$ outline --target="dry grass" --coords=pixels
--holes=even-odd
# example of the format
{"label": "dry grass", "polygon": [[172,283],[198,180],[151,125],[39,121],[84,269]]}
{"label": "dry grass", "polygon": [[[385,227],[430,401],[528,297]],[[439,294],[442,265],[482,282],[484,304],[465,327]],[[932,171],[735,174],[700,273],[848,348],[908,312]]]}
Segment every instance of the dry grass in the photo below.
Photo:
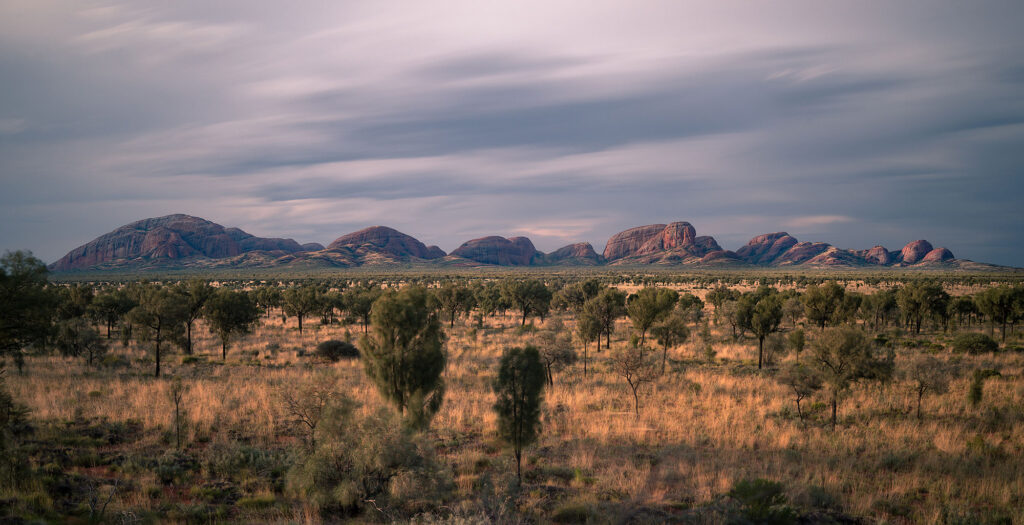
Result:
{"label": "dry grass", "polygon": [[[963,357],[965,368],[997,367],[1003,375],[988,382],[981,408],[967,405],[968,374],[956,378],[947,394],[925,397],[925,421],[913,418],[913,397],[906,383],[858,386],[841,402],[841,428],[830,432],[819,404],[817,419],[804,427],[797,421],[791,397],[769,374],[756,372],[756,341],[726,342],[727,328],[715,329],[717,358],[713,364],[698,360],[689,344],[672,350],[670,372],[644,390],[639,417],[634,417],[627,385],[609,367],[609,351],[590,348],[591,364],[586,378],[579,364],[555,377],[555,386],[546,395],[543,435],[527,453],[534,484],[563,488],[559,501],[622,501],[636,506],[706,505],[740,479],[764,477],[785,482],[792,496],[809,486],[819,486],[835,496],[848,514],[898,521],[899,504],[910,505],[909,520],[939,522],[944,509],[1008,509],[1016,522],[1024,522],[1024,407],[1023,354]],[[383,403],[355,360],[329,364],[308,357],[319,340],[359,336],[361,327],[307,323],[304,335],[276,316],[232,347],[226,363],[220,363],[220,346],[202,325],[195,345],[207,354],[203,362],[182,364],[182,355],[167,356],[166,375],[186,378],[190,441],[218,443],[244,436],[263,446],[292,442],[291,424],[277,393],[320,373],[332,374],[343,391],[369,413]],[[517,317],[487,319],[485,328],[473,330],[461,319],[448,341],[447,398],[430,431],[444,460],[451,465],[460,493],[469,498],[480,475],[507,476],[512,460],[495,439],[490,382],[503,348],[526,343],[530,335],[516,335]],[[8,384],[15,398],[31,407],[34,419],[61,421],[97,417],[140,420],[146,429],[167,430],[172,424],[167,379],[149,378],[152,366],[144,348],[113,345],[113,353],[128,357],[130,368],[94,370],[77,360],[49,357],[30,358],[24,374],[11,374]],[[153,503],[134,492],[112,503],[120,508],[145,507]],[[308,521],[310,511],[299,504],[279,518],[284,521]],[[621,320],[612,347],[626,344],[630,327]],[[901,350],[900,359],[920,350]]]}

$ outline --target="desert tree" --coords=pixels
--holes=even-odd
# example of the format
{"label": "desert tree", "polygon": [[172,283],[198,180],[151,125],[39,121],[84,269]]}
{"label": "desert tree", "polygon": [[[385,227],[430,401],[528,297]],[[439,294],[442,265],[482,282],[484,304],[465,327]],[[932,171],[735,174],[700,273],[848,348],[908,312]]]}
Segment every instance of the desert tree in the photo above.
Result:
{"label": "desert tree", "polygon": [[26,485],[30,482],[35,482],[35,477],[31,475],[33,471],[27,452],[20,441],[31,433],[33,428],[30,422],[30,411],[28,407],[16,401],[8,389],[6,383],[6,370],[0,362],[0,488],[6,491]]}
{"label": "desert tree", "polygon": [[441,310],[448,316],[450,321],[449,328],[453,328],[455,320],[461,314],[469,313],[475,305],[475,299],[472,289],[462,285],[450,282],[433,291]]}
{"label": "desert tree", "polygon": [[839,307],[836,312],[836,323],[856,324],[857,318],[864,300],[864,294],[851,291],[846,291],[844,295]]}
{"label": "desert tree", "polygon": [[399,291],[388,291],[373,304],[371,315],[371,330],[364,338],[360,347],[363,352],[363,361],[366,372],[385,399],[393,403],[412,428],[426,428],[442,403],[445,387],[442,375],[447,359],[444,347],[445,336],[439,321],[436,300],[426,289],[418,286],[411,286]]}
{"label": "desert tree", "polygon": [[714,307],[714,318],[716,325],[719,321],[723,313],[722,308],[726,302],[735,300],[738,296],[737,292],[729,288],[722,283],[711,290],[706,296],[707,301],[711,303]]}
{"label": "desert tree", "polygon": [[378,287],[364,286],[357,286],[349,289],[343,294],[344,300],[345,310],[352,316],[361,322],[364,334],[367,333],[370,322],[372,308],[375,301],[384,293],[382,289]]}
{"label": "desert tree", "polygon": [[59,322],[57,329],[56,342],[57,349],[64,355],[71,356],[85,356],[88,365],[92,366],[98,363],[99,359],[105,354],[108,348],[106,343],[95,329],[81,317]]}
{"label": "desert tree", "polygon": [[220,289],[205,302],[204,315],[211,328],[217,335],[220,340],[222,348],[222,360],[226,360],[226,353],[231,340],[234,336],[249,333],[260,317],[260,310],[257,303],[247,293],[226,289]]}
{"label": "desert tree", "polygon": [[499,312],[503,312],[509,307],[505,299],[502,295],[500,285],[494,282],[490,282],[473,287],[474,301],[478,307],[481,318],[495,315]]}
{"label": "desert tree", "polygon": [[993,369],[975,369],[972,376],[972,381],[969,388],[968,395],[968,400],[972,406],[976,406],[980,404],[983,399],[984,390],[984,384],[987,379],[994,377],[1001,377],[1000,371]]}
{"label": "desert tree", "polygon": [[881,327],[887,326],[894,312],[898,309],[897,305],[896,294],[893,290],[879,290],[872,294],[864,296],[861,306],[863,316],[870,325],[873,330],[877,330]]}
{"label": "desert tree", "polygon": [[285,315],[291,317],[296,317],[297,319],[299,333],[301,334],[303,330],[303,319],[319,311],[321,307],[321,299],[319,290],[314,285],[305,285],[298,288],[290,288],[285,290],[282,295],[282,308]]}
{"label": "desert tree", "polygon": [[548,313],[552,297],[552,293],[544,283],[535,279],[505,279],[501,284],[501,291],[506,300],[522,313],[521,325],[525,326],[527,319],[533,315],[537,315],[543,319]]}
{"label": "desert tree", "polygon": [[974,318],[981,313],[977,306],[977,304],[971,296],[959,296],[951,299],[949,307],[950,315],[956,317],[957,322],[957,326],[964,326],[965,324],[970,327]]}
{"label": "desert tree", "polygon": [[900,376],[910,383],[916,398],[916,418],[920,421],[922,416],[921,411],[922,401],[925,394],[941,394],[948,391],[952,370],[948,363],[931,355],[923,354],[915,354],[900,371]]}
{"label": "desert tree", "polygon": [[321,293],[319,304],[320,308],[321,325],[330,325],[334,323],[336,318],[336,312],[344,310],[344,301],[342,293],[338,291],[329,289]]}
{"label": "desert tree", "polygon": [[759,291],[741,298],[737,316],[740,327],[751,331],[758,339],[758,368],[762,369],[764,358],[764,346],[765,338],[779,330],[783,314],[781,297],[773,288],[763,288]]}
{"label": "desert tree", "polygon": [[635,417],[639,419],[639,393],[644,384],[653,382],[658,376],[657,366],[649,352],[645,352],[642,347],[635,345],[627,345],[613,355],[612,365],[614,370],[627,382],[633,396]]}
{"label": "desert tree", "polygon": [[327,374],[322,374],[313,377],[295,387],[290,385],[280,389],[279,395],[286,412],[300,429],[307,443],[311,447],[315,446],[317,429],[326,412],[333,406],[345,411],[351,410],[353,406],[351,402],[336,389],[336,380]]}
{"label": "desert tree", "polygon": [[663,353],[661,365],[661,373],[665,374],[667,365],[667,356],[669,349],[677,346],[685,342],[689,336],[690,331],[687,326],[687,320],[684,311],[677,309],[675,311],[651,327],[651,333],[655,340],[663,347]]}
{"label": "desert tree", "polygon": [[802,425],[804,421],[804,415],[801,405],[801,401],[819,391],[822,387],[822,379],[813,369],[804,364],[798,363],[791,363],[780,372],[777,377],[777,381],[789,389],[794,396],[798,414]]}
{"label": "desert tree", "polygon": [[893,368],[893,354],[882,355],[876,350],[863,330],[850,327],[836,327],[825,329],[811,341],[810,347],[811,357],[807,363],[820,378],[830,394],[831,422],[834,431],[837,421],[837,409],[840,396],[850,388],[853,383],[862,380],[885,380],[891,375]]}
{"label": "desert tree", "polygon": [[923,320],[927,318],[933,318],[945,320],[948,310],[949,295],[945,292],[940,284],[931,282],[915,281],[904,286],[896,292],[896,300],[903,317],[905,325],[916,334],[920,333]]}
{"label": "desert tree", "polygon": [[596,279],[590,279],[590,280],[574,283],[564,287],[553,294],[552,303],[552,307],[568,311],[578,318],[586,301],[596,296],[605,286]]}
{"label": "desert tree", "polygon": [[176,447],[179,451],[182,447],[182,437],[183,431],[186,425],[187,416],[187,412],[183,406],[183,400],[187,388],[183,383],[180,377],[176,377],[171,380],[168,390],[168,397],[173,406],[174,414],[173,423],[176,442]]}
{"label": "desert tree", "polygon": [[78,318],[85,318],[95,297],[95,291],[92,286],[85,284],[72,284],[65,286],[58,287],[58,297],[57,308],[55,313],[57,319],[63,321]]}
{"label": "desert tree", "polygon": [[185,331],[185,354],[193,354],[193,340],[192,333],[195,322],[204,315],[204,307],[206,303],[215,293],[215,289],[207,282],[201,279],[193,279],[178,285],[178,294],[184,298],[184,309],[185,313],[184,317]]}
{"label": "desert tree", "polygon": [[805,317],[811,322],[823,329],[826,325],[836,322],[845,294],[845,289],[833,280],[819,286],[813,284],[808,286],[802,297]]}
{"label": "desert tree", "polygon": [[549,386],[553,386],[554,373],[570,366],[577,361],[577,356],[571,335],[560,320],[555,319],[548,328],[540,332],[537,336],[537,345],[539,354],[546,370],[546,375]]}
{"label": "desert tree", "polygon": [[804,316],[804,307],[799,297],[795,296],[790,296],[785,299],[783,303],[783,318],[788,320],[792,327],[796,328],[799,321]]}
{"label": "desert tree", "polygon": [[606,288],[596,296],[585,303],[582,315],[591,318],[586,322],[592,322],[600,326],[602,332],[606,337],[606,348],[610,348],[610,338],[614,330],[614,326],[617,319],[625,315],[625,304],[626,294],[616,288]]}
{"label": "desert tree", "polygon": [[739,336],[737,329],[744,326],[744,317],[749,315],[749,309],[742,309],[743,304],[736,300],[725,300],[719,308],[716,308],[716,314],[720,319],[724,319],[731,329],[731,336],[735,341]]}
{"label": "desert tree", "polygon": [[543,400],[543,390],[546,380],[546,375],[538,350],[534,347],[528,346],[524,348],[509,348],[504,351],[500,362],[497,376],[491,386],[497,398],[493,407],[498,417],[498,435],[513,447],[516,464],[517,478],[521,481],[521,462],[523,449],[535,441],[540,429],[540,417]]}
{"label": "desert tree", "polygon": [[688,322],[692,323],[695,329],[704,318],[704,310],[705,304],[703,300],[690,293],[684,293],[679,296],[676,310],[680,312]]}
{"label": "desert tree", "polygon": [[111,339],[111,333],[114,326],[118,325],[127,313],[137,305],[125,289],[111,289],[100,293],[94,299],[90,307],[90,316],[99,323],[105,325],[106,329],[106,339]]}
{"label": "desert tree", "polygon": [[183,336],[184,320],[186,315],[184,299],[173,288],[152,284],[146,284],[138,289],[138,304],[129,314],[130,321],[137,328],[138,338],[153,345],[155,360],[155,378],[160,376],[162,344],[167,341],[180,341]]}
{"label": "desert tree", "polygon": [[642,348],[646,343],[646,334],[653,324],[667,316],[677,304],[680,295],[674,290],[666,288],[646,287],[627,297],[626,312],[632,323],[634,329],[640,331],[640,339],[639,343]]}
{"label": "desert tree", "polygon": [[787,341],[790,348],[794,351],[798,363],[801,355],[805,347],[806,341],[806,336],[803,329],[796,329],[787,334]]}
{"label": "desert tree", "polygon": [[47,288],[47,269],[43,262],[33,256],[29,251],[6,252],[0,260],[0,355],[11,355],[20,370],[24,361],[22,351],[27,346],[44,343],[51,331],[51,323],[57,299]]}
{"label": "desert tree", "polygon": [[584,378],[588,373],[589,344],[596,341],[599,348],[600,344],[600,339],[602,332],[602,327],[593,316],[586,316],[581,314],[576,323],[576,336],[583,345],[583,368]]}
{"label": "desert tree", "polygon": [[775,365],[782,357],[786,355],[789,349],[788,338],[783,334],[776,332],[766,337],[763,346],[764,350],[763,357],[763,362],[765,367],[770,367]]}
{"label": "desert tree", "polygon": [[254,295],[257,303],[268,317],[274,308],[280,308],[282,304],[283,298],[282,293],[279,287],[275,285],[263,285],[256,289]]}
{"label": "desert tree", "polygon": [[1014,288],[1004,285],[989,288],[975,295],[975,301],[980,312],[989,319],[991,328],[997,324],[1001,326],[1001,340],[1005,342],[1007,324],[1013,319],[1015,308],[1015,297]]}

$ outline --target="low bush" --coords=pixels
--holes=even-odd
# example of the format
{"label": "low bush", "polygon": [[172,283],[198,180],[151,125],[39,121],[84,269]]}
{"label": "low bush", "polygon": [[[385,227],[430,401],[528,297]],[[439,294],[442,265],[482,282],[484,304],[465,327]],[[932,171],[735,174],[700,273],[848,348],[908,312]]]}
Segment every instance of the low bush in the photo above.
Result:
{"label": "low bush", "polygon": [[286,489],[291,496],[302,498],[324,512],[355,516],[369,510],[389,520],[401,520],[439,508],[448,500],[454,489],[454,484],[445,468],[434,460],[434,453],[429,444],[403,426],[390,412],[382,411],[367,417],[354,416],[352,410],[333,410],[329,406],[319,424],[316,446],[299,459],[288,473]]}
{"label": "low bush", "polygon": [[318,344],[316,348],[316,355],[327,359],[334,363],[344,358],[358,358],[360,355],[359,349],[352,344],[344,341],[332,340],[327,340]]}
{"label": "low bush", "polygon": [[987,335],[979,333],[963,333],[956,336],[952,343],[953,352],[973,354],[972,355],[991,352],[995,352],[999,349],[996,341]]}
{"label": "low bush", "polygon": [[738,503],[743,517],[755,523],[770,523],[777,524],[796,523],[796,511],[787,505],[787,499],[784,492],[784,487],[781,483],[763,479],[743,480],[736,482],[727,495]]}

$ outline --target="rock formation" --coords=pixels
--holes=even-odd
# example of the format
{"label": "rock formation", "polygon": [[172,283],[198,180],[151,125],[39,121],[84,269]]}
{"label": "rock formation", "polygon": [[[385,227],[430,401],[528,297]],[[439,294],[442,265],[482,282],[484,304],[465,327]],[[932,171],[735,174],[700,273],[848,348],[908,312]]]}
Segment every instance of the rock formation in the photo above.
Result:
{"label": "rock formation", "polygon": [[452,251],[450,255],[465,258],[479,263],[506,266],[527,266],[540,260],[544,255],[537,251],[531,241],[525,237],[519,237],[505,238],[497,236],[489,236],[468,241]]}
{"label": "rock formation", "polygon": [[918,240],[909,243],[903,247],[900,253],[900,262],[906,265],[914,264],[921,261],[924,257],[926,255],[933,250],[932,244],[925,240]]}
{"label": "rock formation", "polygon": [[543,256],[543,263],[551,265],[568,265],[572,264],[587,265],[597,265],[602,262],[602,258],[594,250],[591,244],[587,242],[583,242],[565,246]]}
{"label": "rock formation", "polygon": [[870,249],[859,253],[868,263],[883,265],[889,265],[896,261],[895,256],[888,250],[882,246],[876,245]]}
{"label": "rock formation", "polygon": [[722,249],[712,236],[696,236],[696,229],[688,222],[639,226],[616,234],[607,241],[602,257],[586,242],[571,244],[547,254],[538,251],[528,238],[491,236],[470,240],[447,256],[438,246],[429,246],[410,236],[388,227],[374,226],[339,237],[326,248],[318,243],[299,244],[290,239],[256,237],[237,228],[228,228],[201,218],[180,214],[141,220],[121,227],[73,250],[49,267],[53,272],[87,269],[112,270],[190,268],[287,268],[306,269],[328,267],[384,266],[418,264],[473,266],[480,264],[511,266],[678,265],[708,266],[745,265],[780,267],[946,267],[984,269],[992,266],[955,259],[947,248],[935,248],[926,240],[913,241],[898,251],[891,251],[880,245],[864,250],[841,249],[824,242],[801,242],[784,231],[756,236],[735,252]]}
{"label": "rock formation", "polygon": [[921,260],[922,263],[946,262],[954,259],[952,252],[944,247],[940,247],[929,251]]}
{"label": "rock formation", "polygon": [[661,224],[643,226],[629,229],[614,235],[608,240],[603,255],[608,262],[624,260],[640,263],[665,262],[669,259],[681,261],[692,258],[700,258],[711,252],[722,249],[713,238],[708,236],[697,237],[695,228],[687,222],[675,222],[667,225]]}
{"label": "rock formation", "polygon": [[753,264],[771,264],[781,255],[798,243],[797,239],[794,238],[784,231],[761,235],[753,238],[747,244],[736,251],[736,255],[744,260]]}
{"label": "rock formation", "polygon": [[58,261],[50,265],[50,269],[56,271],[66,271],[113,264],[144,263],[150,261],[172,261],[196,257],[216,259],[230,257],[253,251],[277,252],[283,254],[302,251],[302,247],[292,239],[266,238],[256,237],[236,228],[227,228],[201,218],[180,214],[142,220],[121,227],[71,251]]}
{"label": "rock formation", "polygon": [[378,252],[401,259],[412,257],[423,259],[434,259],[445,256],[444,252],[435,246],[429,248],[423,243],[415,238],[388,227],[380,226],[373,226],[340,237],[327,246],[327,250],[338,250],[347,249],[358,251]]}

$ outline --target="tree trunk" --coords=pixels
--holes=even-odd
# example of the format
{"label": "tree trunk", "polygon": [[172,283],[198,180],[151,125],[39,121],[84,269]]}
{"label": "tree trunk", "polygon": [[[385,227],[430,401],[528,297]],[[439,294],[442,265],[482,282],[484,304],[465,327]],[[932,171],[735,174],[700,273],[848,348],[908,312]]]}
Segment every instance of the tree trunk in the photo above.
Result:
{"label": "tree trunk", "polygon": [[758,370],[762,369],[763,361],[763,349],[764,337],[760,335],[759,339],[759,343],[758,366]]}
{"label": "tree trunk", "polygon": [[831,423],[832,431],[834,431],[837,423],[837,396],[834,392],[831,402]]}
{"label": "tree trunk", "polygon": [[916,416],[918,421],[921,422],[921,407],[924,390],[920,389],[918,391]]}
{"label": "tree trunk", "polygon": [[298,322],[298,330],[301,336],[303,329],[303,317],[301,314],[297,316]]}
{"label": "tree trunk", "polygon": [[158,338],[155,345],[155,377],[160,377],[160,343]]}
{"label": "tree trunk", "polygon": [[192,353],[192,326],[194,322],[190,321],[186,323],[187,333],[186,354],[191,355]]}
{"label": "tree trunk", "polygon": [[588,342],[584,341],[584,356],[583,360],[584,368],[584,376],[586,379],[587,375],[587,358]]}
{"label": "tree trunk", "polygon": [[663,375],[665,374],[667,362],[667,355],[668,347],[666,344],[663,349],[663,357],[661,373]]}
{"label": "tree trunk", "polygon": [[222,340],[222,361],[226,361],[226,356],[227,342],[226,338]]}

